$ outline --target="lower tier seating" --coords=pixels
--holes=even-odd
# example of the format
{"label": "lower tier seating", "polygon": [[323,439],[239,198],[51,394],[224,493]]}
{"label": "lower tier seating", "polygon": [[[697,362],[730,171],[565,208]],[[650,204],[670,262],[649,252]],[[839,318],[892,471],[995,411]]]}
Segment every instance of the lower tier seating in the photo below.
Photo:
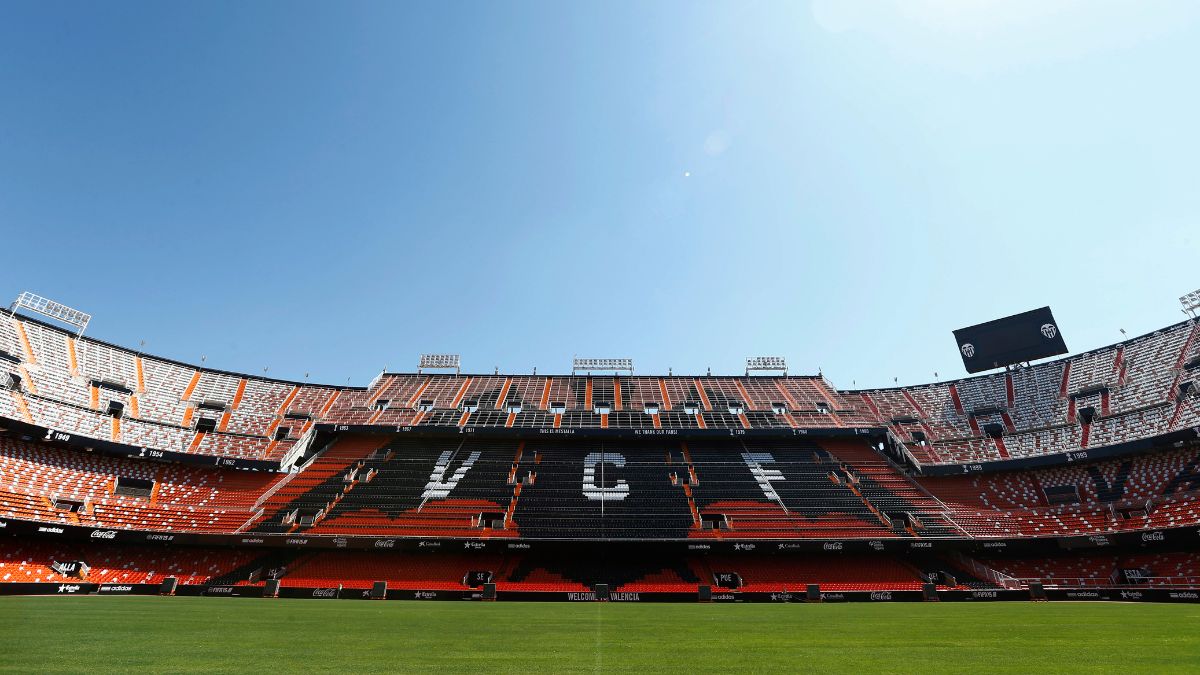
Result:
{"label": "lower tier seating", "polygon": [[[95,545],[0,538],[0,583],[61,583],[75,581],[98,583],[156,584],[168,577],[176,577],[181,584],[205,584],[254,560],[260,553],[252,550],[201,548],[179,548],[115,545]],[[83,577],[63,575],[51,568],[54,563],[85,562],[89,569]]]}
{"label": "lower tier seating", "polygon": [[1200,584],[1200,554],[1193,552],[1169,552],[1146,554],[1085,553],[1037,558],[991,558],[979,560],[984,565],[1023,582],[1038,581],[1047,586],[1094,586],[1098,585],[1175,586],[1195,587]]}
{"label": "lower tier seating", "polygon": [[[277,550],[126,545],[89,542],[60,542],[0,537],[0,583],[96,583],[157,584],[172,576],[182,584],[225,585],[261,585],[268,579],[280,579],[282,586],[306,588],[342,586],[349,589],[369,589],[375,581],[386,581],[390,589],[464,591],[478,588],[489,578],[500,591],[549,592],[587,592],[604,583],[614,592],[695,593],[702,584],[718,592],[802,593],[810,583],[827,592],[919,590],[924,582],[935,581],[942,588],[996,588],[964,571],[962,561],[939,561],[935,557],[832,553],[783,555],[740,554],[687,555],[673,551],[588,545],[556,551],[494,553],[337,551],[305,552]],[[1044,557],[992,557],[975,560],[973,570],[986,569],[1024,584],[1037,580],[1050,587],[1129,586],[1200,588],[1200,554],[1193,552],[1124,552],[1065,553]],[[943,570],[956,577],[955,586],[947,586],[936,575]],[[60,564],[83,562],[77,573],[66,570]]]}
{"label": "lower tier seating", "polygon": [[287,587],[322,587],[340,584],[346,588],[367,589],[376,581],[386,581],[389,588],[413,590],[466,590],[470,588],[464,584],[469,571],[499,571],[503,560],[501,556],[489,555],[470,556],[451,554],[428,554],[414,555],[362,552],[327,552],[307,555],[293,563],[281,580],[281,585]]}
{"label": "lower tier seating", "polygon": [[885,556],[838,555],[805,557],[801,556],[753,557],[711,556],[704,561],[713,572],[736,572],[742,580],[741,590],[747,592],[762,592],[803,591],[808,584],[819,584],[823,591],[835,591],[920,590],[925,580],[917,568],[899,559]]}

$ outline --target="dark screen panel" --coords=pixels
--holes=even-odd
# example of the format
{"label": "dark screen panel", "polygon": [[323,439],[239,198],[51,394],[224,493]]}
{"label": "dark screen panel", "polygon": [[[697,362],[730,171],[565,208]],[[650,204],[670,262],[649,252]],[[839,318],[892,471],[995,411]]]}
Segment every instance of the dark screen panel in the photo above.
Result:
{"label": "dark screen panel", "polygon": [[1019,314],[956,330],[954,333],[966,371],[973,373],[1067,353],[1065,342],[1049,307],[1044,307]]}

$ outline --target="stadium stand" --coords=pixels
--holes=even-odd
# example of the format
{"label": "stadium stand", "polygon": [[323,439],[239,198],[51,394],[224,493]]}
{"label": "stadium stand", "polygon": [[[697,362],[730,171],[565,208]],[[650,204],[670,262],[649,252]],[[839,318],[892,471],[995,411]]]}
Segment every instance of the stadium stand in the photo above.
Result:
{"label": "stadium stand", "polygon": [[[107,528],[204,532],[231,532],[245,523],[261,492],[282,476],[246,472],[238,472],[88,455],[74,451],[0,438],[0,516],[67,523]],[[119,479],[136,479],[148,485],[142,494],[121,493]]]}
{"label": "stadium stand", "polygon": [[[175,577],[185,584],[204,584],[215,581],[254,560],[258,555],[251,551],[231,549],[177,549],[165,547],[133,546],[96,546],[9,539],[0,539],[0,583],[60,583],[78,581],[95,583],[158,584],[168,577]],[[63,574],[55,568],[55,563],[84,562],[88,570],[72,574]]]}
{"label": "stadium stand", "polygon": [[[990,375],[934,385],[843,393],[858,395],[879,421],[888,425],[922,464],[960,464],[1030,457],[1119,444],[1192,427],[1200,421],[1200,407],[1192,397],[1179,396],[1178,384],[1194,380],[1197,370],[1186,368],[1200,353],[1196,326],[1187,321],[1113,346],[1069,358]],[[991,423],[1003,430],[1001,438],[989,438],[983,431]],[[1082,422],[1080,410],[1094,408],[1097,416],[1089,423]],[[924,444],[913,432],[924,434]]]}
{"label": "stadium stand", "polygon": [[[860,441],[619,441],[605,443],[471,438],[453,439],[350,435],[331,442],[302,471],[280,474],[225,470],[102,456],[10,438],[0,438],[0,515],[12,518],[132,530],[231,533],[243,531],[369,536],[568,539],[805,539],[992,537],[1075,535],[1182,527],[1200,522],[1195,490],[1200,486],[1200,451],[1194,446],[1089,463],[1030,470],[915,480]],[[143,480],[144,494],[121,491],[119,480]]]}
{"label": "stadium stand", "polygon": [[[919,464],[932,465],[1002,461],[1118,444],[1185,429],[1200,422],[1200,408],[1192,397],[1179,395],[1179,384],[1194,381],[1194,362],[1200,350],[1196,327],[1188,321],[1109,347],[1065,359],[953,382],[893,389],[839,392],[822,377],[653,377],[381,374],[367,389],[313,385],[217,371],[161,359],[72,334],[25,316],[13,315],[0,322],[0,349],[11,358],[0,361],[6,375],[16,376],[19,386],[0,398],[0,415],[102,440],[172,451],[249,458],[279,459],[317,423],[364,426],[494,427],[516,429],[661,429],[690,430],[886,428],[897,436]],[[1094,409],[1095,415],[1085,422],[1080,411]],[[993,424],[1001,433],[984,433]]]}
{"label": "stadium stand", "polygon": [[1047,586],[1080,587],[1118,585],[1137,587],[1173,586],[1193,588],[1200,584],[1200,556],[1193,552],[1168,552],[1152,554],[1087,554],[1063,555],[1041,558],[1004,558],[982,559],[982,563],[1023,582],[1038,581]]}
{"label": "stadium stand", "polygon": [[756,558],[713,556],[707,560],[708,566],[714,570],[737,573],[741,579],[740,592],[766,592],[801,591],[808,584],[818,584],[825,591],[842,591],[919,590],[924,580],[919,570],[899,560],[883,556],[865,556],[841,555],[834,558],[790,557],[760,557]]}
{"label": "stadium stand", "polygon": [[937,536],[953,531],[941,507],[868,448],[852,463],[841,461],[813,443],[796,441],[783,444],[616,441],[608,443],[466,439],[413,439],[400,437],[366,455],[363,450],[327,454],[268,500],[259,531],[419,536],[654,539],[661,538],[886,537],[902,534]]}
{"label": "stadium stand", "polygon": [[973,536],[1021,536],[1093,534],[1129,530],[1179,527],[1200,522],[1196,490],[1200,485],[1200,452],[1195,445],[1185,448],[1082,465],[1071,465],[1037,470],[942,478],[923,478],[919,482],[945,504],[955,522]]}
{"label": "stadium stand", "polygon": [[[334,587],[367,590],[378,580],[404,591],[478,592],[485,576],[502,592],[588,594],[602,584],[611,592],[696,594],[703,585],[729,593],[793,594],[815,583],[828,592],[919,591],[926,582],[952,590],[1014,588],[1038,581],[1049,587],[1142,586],[1195,587],[1200,579],[1196,557],[1167,535],[1200,525],[1199,406],[1194,384],[1200,363],[1200,328],[1186,322],[1085,354],[950,382],[857,391],[837,390],[822,376],[543,375],[382,373],[366,387],[333,387],[238,374],[180,363],[83,337],[22,315],[0,315],[0,529],[0,583],[53,583],[71,579],[55,563],[85,561],[89,583],[154,584],[171,575],[193,585],[260,586],[270,578],[291,589]],[[29,523],[62,540],[10,534]],[[146,533],[141,539],[119,539],[116,533]],[[187,534],[187,546],[169,544]]]}
{"label": "stadium stand", "polygon": [[389,588],[417,590],[469,590],[471,586],[466,585],[468,573],[473,570],[489,571],[501,569],[501,558],[492,556],[466,556],[459,554],[436,554],[410,555],[367,553],[346,553],[330,552],[310,555],[296,561],[281,579],[282,585],[296,587],[323,587],[341,585],[347,588],[368,589],[377,581],[387,581]]}

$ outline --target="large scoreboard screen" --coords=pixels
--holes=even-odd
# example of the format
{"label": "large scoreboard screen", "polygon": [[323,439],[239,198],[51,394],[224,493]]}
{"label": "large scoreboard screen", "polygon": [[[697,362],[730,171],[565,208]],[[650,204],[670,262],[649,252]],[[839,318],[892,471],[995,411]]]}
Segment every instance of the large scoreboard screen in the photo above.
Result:
{"label": "large scoreboard screen", "polygon": [[956,330],[954,334],[966,371],[973,373],[1067,353],[1066,343],[1048,306],[1019,314]]}

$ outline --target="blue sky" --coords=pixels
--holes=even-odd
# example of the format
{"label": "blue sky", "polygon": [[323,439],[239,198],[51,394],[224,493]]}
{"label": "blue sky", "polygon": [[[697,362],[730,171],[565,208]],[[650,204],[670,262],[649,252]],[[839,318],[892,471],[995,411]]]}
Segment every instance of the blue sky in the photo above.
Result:
{"label": "blue sky", "polygon": [[839,386],[878,386],[963,376],[951,329],[1049,304],[1075,353],[1180,320],[1177,297],[1200,286],[1196,241],[1200,208],[1200,3],[1045,0],[818,0],[811,2],[103,3],[7,2],[0,6],[0,233],[5,259],[0,296],[32,290],[94,314],[90,335],[174,358],[281,377],[363,385],[382,368],[410,370],[421,352],[460,352],[469,371],[565,372],[572,356],[633,357],[640,372],[738,372],[746,355],[785,355],[796,373],[823,371]]}

